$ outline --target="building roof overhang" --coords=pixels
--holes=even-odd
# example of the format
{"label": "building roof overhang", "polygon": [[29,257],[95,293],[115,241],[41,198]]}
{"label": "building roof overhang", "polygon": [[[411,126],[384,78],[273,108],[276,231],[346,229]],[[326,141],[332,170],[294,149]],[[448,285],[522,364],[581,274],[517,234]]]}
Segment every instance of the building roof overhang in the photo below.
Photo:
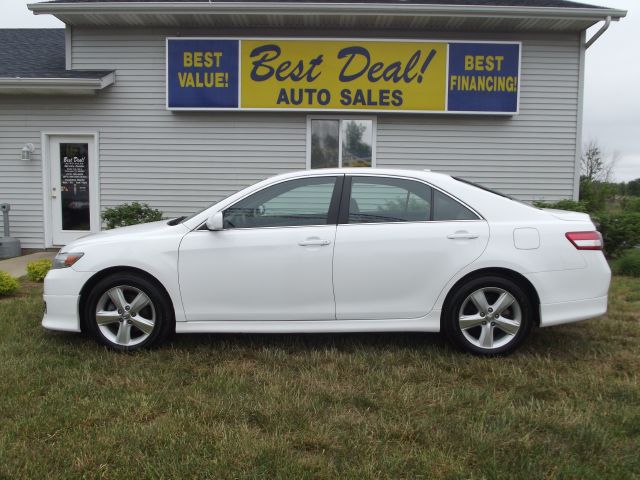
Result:
{"label": "building roof overhang", "polygon": [[5,95],[22,95],[27,94],[50,95],[92,95],[107,87],[115,82],[115,72],[67,71],[57,74],[47,73],[48,76],[39,76],[35,72],[33,76],[23,77],[12,77],[0,76],[0,94]]}
{"label": "building roof overhang", "polygon": [[614,21],[626,16],[626,11],[622,10],[567,3],[567,6],[529,6],[525,1],[521,4],[499,5],[478,1],[476,5],[452,0],[450,4],[439,2],[377,2],[245,1],[79,1],[33,3],[27,7],[36,14],[52,14],[68,25],[81,25],[105,27],[189,27],[302,29],[317,28],[400,30],[519,32],[579,32],[609,17]]}

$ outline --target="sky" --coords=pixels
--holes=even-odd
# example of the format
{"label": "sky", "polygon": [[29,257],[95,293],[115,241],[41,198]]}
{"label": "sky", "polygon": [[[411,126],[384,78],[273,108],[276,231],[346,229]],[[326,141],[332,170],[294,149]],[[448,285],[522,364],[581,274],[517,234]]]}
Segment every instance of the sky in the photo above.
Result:
{"label": "sky", "polygon": [[[583,143],[595,140],[608,159],[615,159],[614,181],[628,181],[640,177],[640,89],[638,85],[640,81],[640,63],[636,49],[640,44],[640,2],[636,0],[586,0],[584,2],[628,11],[627,17],[618,22],[613,22],[608,30],[586,52],[583,124]],[[30,28],[63,27],[62,23],[50,15],[33,15],[25,6],[33,0],[0,0],[2,3],[0,21],[0,28]],[[587,31],[587,39],[601,27],[600,23]]]}

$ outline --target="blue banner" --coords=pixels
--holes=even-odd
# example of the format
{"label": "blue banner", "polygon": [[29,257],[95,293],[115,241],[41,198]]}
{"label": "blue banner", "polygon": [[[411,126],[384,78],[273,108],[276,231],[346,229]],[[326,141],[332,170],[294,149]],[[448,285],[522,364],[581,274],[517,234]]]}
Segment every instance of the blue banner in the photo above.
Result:
{"label": "blue banner", "polygon": [[493,112],[516,113],[518,109],[519,67],[520,44],[480,43],[450,43],[449,49],[448,102],[448,111],[455,112]]}
{"label": "blue banner", "polygon": [[169,39],[167,49],[167,80],[168,108],[208,109],[213,108],[239,108],[239,81],[238,74],[239,40],[197,39]]}

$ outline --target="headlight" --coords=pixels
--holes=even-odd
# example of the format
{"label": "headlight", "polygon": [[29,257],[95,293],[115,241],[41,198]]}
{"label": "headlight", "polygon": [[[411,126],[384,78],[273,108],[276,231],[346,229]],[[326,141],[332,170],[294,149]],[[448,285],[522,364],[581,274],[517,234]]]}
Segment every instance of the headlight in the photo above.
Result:
{"label": "headlight", "polygon": [[80,252],[71,252],[67,253],[58,253],[54,259],[53,264],[53,269],[66,268],[70,267],[76,263],[84,254]]}

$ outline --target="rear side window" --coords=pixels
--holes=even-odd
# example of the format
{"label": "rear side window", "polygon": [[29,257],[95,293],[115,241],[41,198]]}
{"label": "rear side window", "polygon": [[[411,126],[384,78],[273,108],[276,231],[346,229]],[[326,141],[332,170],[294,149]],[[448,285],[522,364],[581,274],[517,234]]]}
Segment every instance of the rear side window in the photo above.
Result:
{"label": "rear side window", "polygon": [[465,220],[478,220],[479,218],[476,214],[460,203],[452,198],[434,189],[434,202],[433,221],[440,221]]}
{"label": "rear side window", "polygon": [[432,189],[423,183],[405,179],[374,177],[352,177],[351,194],[349,205],[348,223],[406,222],[427,221],[431,219],[431,203]]}

